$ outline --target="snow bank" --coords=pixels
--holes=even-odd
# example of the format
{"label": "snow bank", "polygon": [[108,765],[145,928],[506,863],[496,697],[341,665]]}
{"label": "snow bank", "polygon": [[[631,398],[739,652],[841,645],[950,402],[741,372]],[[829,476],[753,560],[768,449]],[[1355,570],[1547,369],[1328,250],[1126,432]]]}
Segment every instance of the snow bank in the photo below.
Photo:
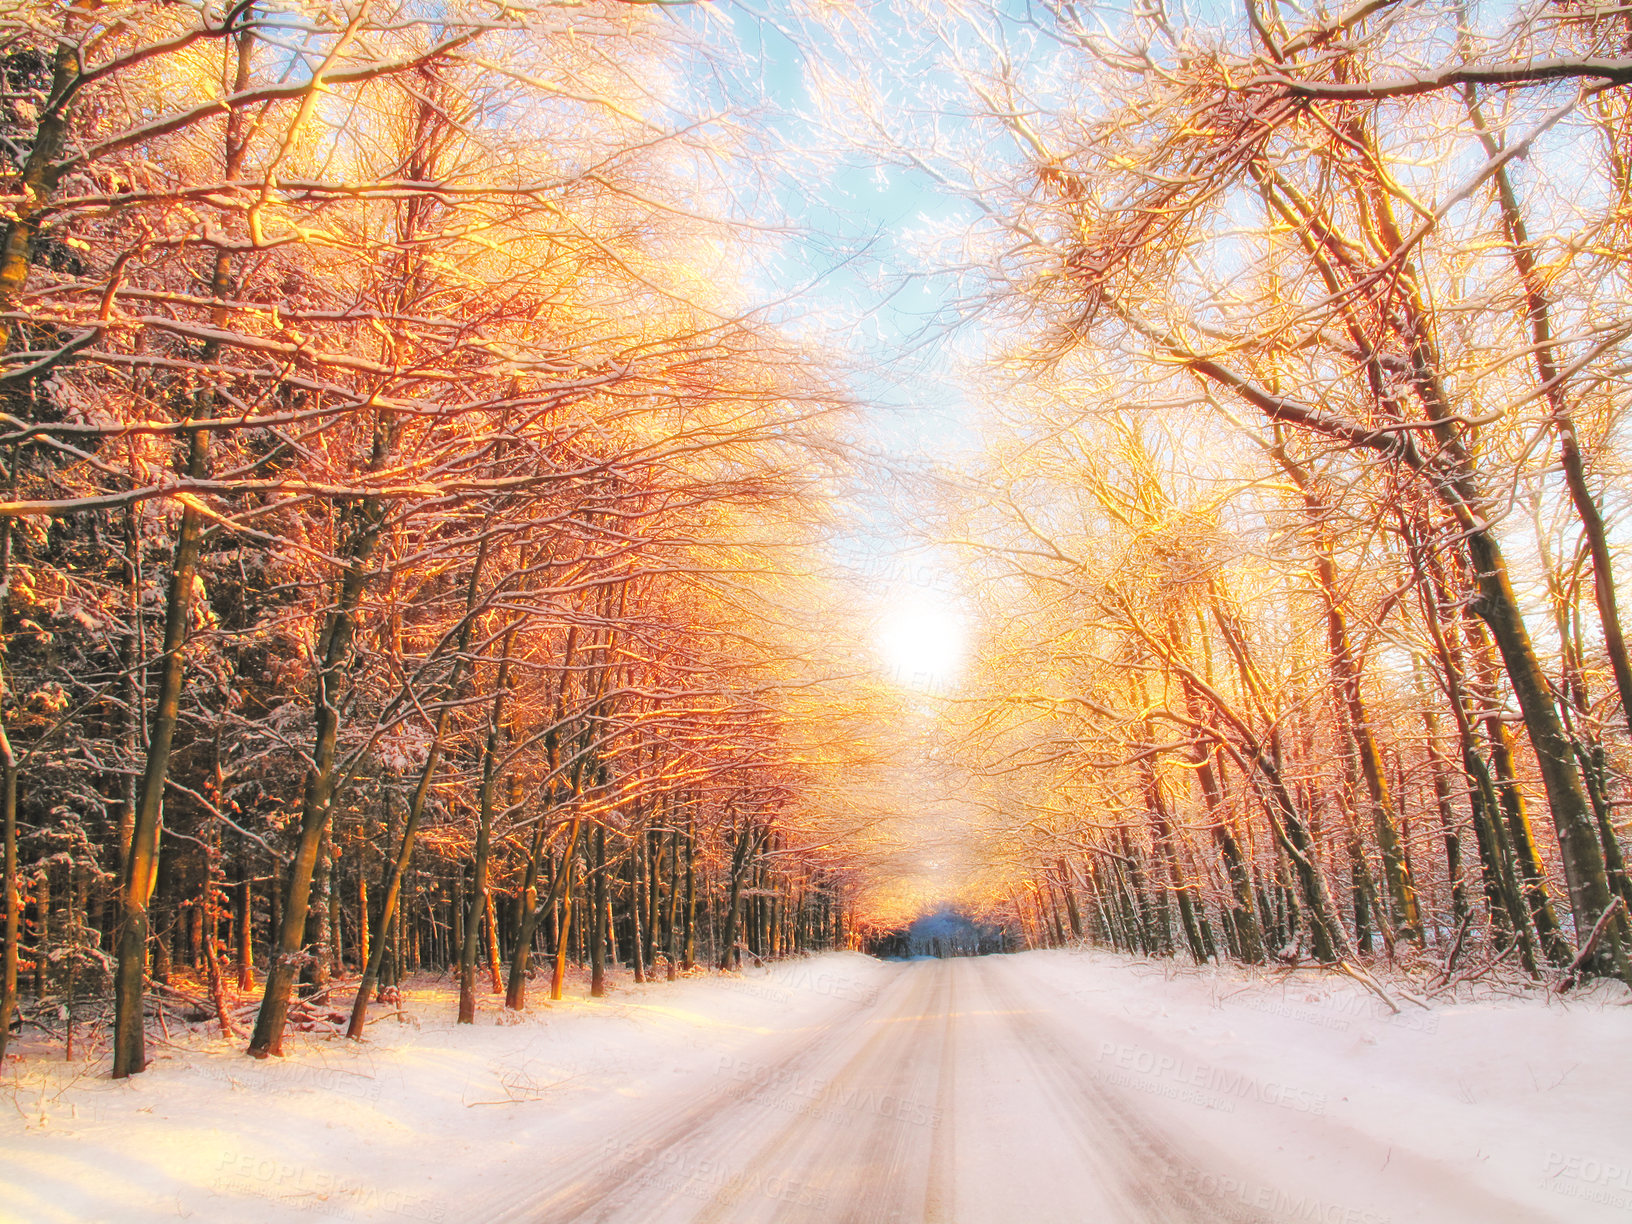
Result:
{"label": "snow bank", "polygon": [[1218,1161],[1154,1171],[1152,1175],[1187,1180],[1237,1210],[1233,1218],[1283,1217],[1333,1224],[1437,1224],[1447,1217],[1427,1208],[1431,1190],[1461,1202],[1470,1221],[1632,1221],[1632,1010],[1620,985],[1601,982],[1590,996],[1488,995],[1475,1002],[1412,1004],[1390,987],[1401,1010],[1397,1015],[1358,982],[1317,970],[1254,971],[1235,966],[1189,968],[1086,950],[1027,953],[1013,958],[1015,974],[1070,1001],[1061,1011],[1102,1082],[1218,1153]]}
{"label": "snow bank", "polygon": [[377,1006],[366,1044],[318,1034],[291,1035],[286,1059],[253,1061],[206,1024],[154,1044],[149,1071],[118,1083],[107,1078],[109,1058],[67,1065],[40,1048],[7,1060],[0,1090],[0,1220],[37,1224],[195,1220],[259,1224],[281,1220],[454,1221],[481,1217],[469,1209],[484,1191],[536,1165],[538,1152],[610,1141],[632,1106],[711,1081],[730,1060],[774,1058],[774,1048],[873,1001],[885,967],[866,956],[838,953],[784,962],[735,977],[703,973],[674,982],[636,986],[620,973],[609,996],[592,1000],[574,980],[567,999],[552,1005],[535,984],[530,1010],[518,1017],[501,1011],[501,997],[482,994],[476,1026],[455,1026],[456,982],[416,978],[407,989],[403,1020]]}

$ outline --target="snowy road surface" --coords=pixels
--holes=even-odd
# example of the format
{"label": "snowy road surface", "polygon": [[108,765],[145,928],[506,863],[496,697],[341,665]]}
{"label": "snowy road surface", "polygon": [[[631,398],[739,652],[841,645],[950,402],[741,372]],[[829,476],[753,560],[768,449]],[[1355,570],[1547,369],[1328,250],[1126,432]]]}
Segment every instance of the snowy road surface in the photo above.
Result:
{"label": "snowy road surface", "polygon": [[228,1224],[313,1220],[666,1224],[784,1222],[1095,1224],[1220,1221],[1236,1224],[1487,1224],[1632,1220],[1632,1061],[1624,1057],[1630,1010],[1608,995],[1598,1002],[1533,995],[1390,1011],[1352,982],[1323,973],[1182,967],[1088,952],[1047,952],[940,962],[883,963],[855,954],[830,954],[729,977],[708,975],[545,1005],[518,1021],[485,997],[477,1026],[453,1025],[451,983],[424,980],[403,1018],[382,1010],[364,1045],[314,1033],[293,1039],[290,1058],[255,1063],[205,1025],[172,1034],[145,1075],[112,1083],[102,1065],[35,1056],[13,1062],[0,1084],[0,1221],[48,1224],[192,1220]]}
{"label": "snowy road surface", "polygon": [[782,1044],[762,1063],[734,1055],[721,1057],[719,1083],[702,1097],[666,1101],[595,1158],[593,1151],[564,1162],[582,1173],[543,1197],[519,1193],[492,1218],[501,1220],[600,1221],[991,1221],[1197,1221],[1231,1219],[1208,1194],[1185,1146],[1142,1110],[1102,1084],[1094,1052],[1062,1033],[1054,1004],[1069,1000],[1038,997],[1003,959],[986,958],[897,965],[886,981],[821,1030]]}
{"label": "snowy road surface", "polygon": [[895,1224],[971,1221],[1078,1224],[1288,1221],[1352,1224],[1534,1221],[1545,1216],[1490,1194],[1476,1179],[1330,1121],[1326,1094],[1169,1049],[1138,1022],[1099,1014],[1026,958],[990,957],[892,965],[877,986],[821,1027],[772,1043],[756,1058],[722,1054],[717,1082],[698,1095],[686,1090],[654,1103],[609,1143],[549,1155],[539,1169],[546,1191],[524,1186],[482,1216],[499,1221],[672,1222],[847,1221]]}

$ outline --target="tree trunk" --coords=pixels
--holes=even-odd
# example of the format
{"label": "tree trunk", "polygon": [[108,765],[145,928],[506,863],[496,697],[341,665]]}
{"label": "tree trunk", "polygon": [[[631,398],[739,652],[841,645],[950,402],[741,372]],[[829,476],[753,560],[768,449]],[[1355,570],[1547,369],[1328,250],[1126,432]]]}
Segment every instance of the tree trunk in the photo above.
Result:
{"label": "tree trunk", "polygon": [[[1315,558],[1315,576],[1325,611],[1329,669],[1337,722],[1361,768],[1388,891],[1391,919],[1401,934],[1420,945],[1423,941],[1422,925],[1414,885],[1405,863],[1394,805],[1390,796],[1380,754],[1362,696],[1360,668],[1348,633],[1347,615],[1339,587],[1338,572],[1326,534],[1330,511],[1322,500],[1308,471],[1288,455],[1277,425],[1277,444],[1270,453],[1301,491]],[[1369,872],[1362,857],[1357,861],[1369,888]]]}
{"label": "tree trunk", "polygon": [[643,943],[640,918],[642,890],[641,883],[641,863],[644,838],[638,830],[627,839],[628,868],[626,881],[630,936],[630,947],[634,978],[637,983],[644,983],[647,979],[646,962]]}
{"label": "tree trunk", "polygon": [[1073,937],[1080,940],[1083,936],[1083,927],[1077,899],[1070,882],[1070,877],[1064,857],[1055,858],[1062,890],[1065,897],[1067,913]]}
{"label": "tree trunk", "polygon": [[[655,970],[657,954],[661,876],[661,831],[650,827],[641,834],[643,843],[642,857],[646,867],[642,900],[645,906],[642,921],[645,962]],[[658,808],[653,815],[655,820],[661,815],[662,809]]]}
{"label": "tree trunk", "polygon": [[[143,656],[146,650],[141,596],[142,592],[141,538],[137,523],[138,507],[126,507],[124,522],[126,558],[123,574],[128,587],[125,613],[128,619],[125,633],[121,637],[121,688],[124,705],[122,728],[123,747],[132,763],[137,760],[147,739],[144,714],[145,704]],[[115,881],[122,881],[127,870],[138,802],[138,775],[128,770],[121,780],[121,799],[117,830]]]}
{"label": "tree trunk", "polygon": [[[203,515],[190,504],[184,507],[174,551],[167,601],[162,669],[150,725],[148,749],[131,836],[131,849],[121,888],[121,922],[114,982],[115,1010],[113,1078],[121,1078],[145,1070],[144,971],[149,925],[148,911],[158,859],[164,794],[185,672],[184,650],[197,586],[196,572],[202,537]],[[230,182],[242,168],[247,147],[242,112],[234,110],[228,115],[224,163],[224,178]],[[19,218],[7,238],[4,266],[0,268],[0,296],[9,302],[22,283],[11,284],[14,241],[22,233],[26,253],[28,223]],[[187,432],[187,476],[202,480],[207,471],[208,439],[201,429]],[[232,285],[230,248],[223,246],[217,250],[211,284],[212,298],[222,303],[230,298]],[[249,28],[239,34],[236,47],[235,90],[242,91],[249,82],[255,35]],[[207,417],[218,400],[214,388],[206,388],[192,398],[191,416]],[[207,368],[217,360],[220,344],[211,338],[200,349],[199,364]],[[212,322],[218,329],[228,322],[225,305],[212,309]],[[59,49],[57,66],[61,69],[64,51]],[[30,165],[40,150],[37,145],[30,155]]]}
{"label": "tree trunk", "polygon": [[342,890],[343,876],[339,861],[339,853],[330,837],[328,903],[329,958],[329,975],[331,979],[342,973],[345,951],[343,921]]}
{"label": "tree trunk", "polygon": [[591,997],[603,997],[605,990],[607,924],[606,919],[608,899],[604,826],[597,825],[593,837],[593,852],[595,857],[592,884],[590,944]]}
{"label": "tree trunk", "polygon": [[1474,728],[1475,708],[1464,673],[1460,653],[1451,636],[1452,626],[1441,619],[1439,608],[1446,598],[1444,582],[1415,525],[1402,511],[1399,515],[1401,533],[1406,542],[1416,579],[1419,604],[1433,645],[1456,724],[1487,897],[1494,925],[1500,928],[1502,913],[1519,946],[1522,961],[1528,973],[1537,974],[1535,947],[1530,920],[1518,889],[1511,852],[1503,831],[1494,784],[1480,754]]}
{"label": "tree trunk", "polygon": [[312,901],[308,910],[303,942],[310,952],[301,967],[298,981],[300,997],[326,1002],[330,975],[332,930],[331,926],[332,838],[325,828],[315,866],[312,885]]}
{"label": "tree trunk", "polygon": [[489,859],[491,820],[490,803],[481,804],[470,889],[462,910],[459,957],[459,994],[457,1024],[474,1024],[475,1006],[475,981],[479,936],[485,905]]}
{"label": "tree trunk", "polygon": [[[1521,709],[1547,793],[1558,839],[1578,937],[1584,939],[1610,905],[1611,896],[1603,852],[1575,763],[1574,756],[1524,624],[1500,549],[1488,527],[1468,534],[1467,545],[1478,575],[1479,599],[1470,606],[1490,628]],[[1606,930],[1594,958],[1595,972],[1618,975],[1632,983],[1632,964],[1628,963],[1629,924],[1624,912]]]}
{"label": "tree trunk", "polygon": [[[519,896],[515,922],[516,936],[506,982],[505,1008],[517,1011],[525,1005],[525,989],[536,932],[536,916],[538,912],[538,893],[539,859],[544,852],[541,839],[534,843],[524,886]],[[539,829],[541,835],[543,826],[541,821]]]}
{"label": "tree trunk", "polygon": [[9,659],[7,626],[10,610],[11,564],[15,525],[9,520],[0,525],[0,908],[3,912],[4,949],[0,963],[0,1073],[4,1072],[4,1057],[9,1040],[11,1020],[16,1007],[18,984],[18,949],[21,909],[19,869],[17,851],[17,783],[18,765],[4,719],[4,697]]}
{"label": "tree trunk", "polygon": [[563,996],[569,940],[572,933],[574,900],[574,881],[580,820],[574,817],[569,835],[569,840],[558,881],[561,886],[560,913],[551,986],[551,1000],[559,1001]]}
{"label": "tree trunk", "polygon": [[678,969],[678,907],[680,888],[678,864],[680,832],[677,827],[671,829],[668,837],[669,855],[668,882],[668,903],[666,917],[665,974],[668,981],[676,981]]}
{"label": "tree trunk", "polygon": [[721,971],[729,970],[740,958],[736,956],[738,939],[738,917],[743,883],[759,840],[759,832],[755,826],[745,821],[739,832],[733,858],[729,888],[729,895],[724,914],[724,928],[719,965]]}
{"label": "tree trunk", "polygon": [[[567,878],[567,866],[576,852],[579,822],[573,819],[561,868],[554,873],[549,894],[535,903],[530,903],[519,922],[516,949],[511,961],[506,992],[506,1007],[512,1009],[525,1007],[526,987],[532,944],[539,921],[544,914],[553,912],[562,895]],[[558,954],[562,941],[558,932],[556,939]]]}
{"label": "tree trunk", "polygon": [[1439,748],[1440,730],[1437,716],[1429,704],[1427,690],[1419,683],[1418,691],[1425,736],[1425,745],[1439,820],[1451,894],[1453,923],[1459,928],[1471,913],[1462,864],[1461,841],[1457,829],[1451,781],[1446,763]]}
{"label": "tree trunk", "polygon": [[1566,967],[1575,955],[1565,939],[1548,892],[1545,871],[1532,831],[1524,795],[1516,770],[1513,738],[1501,716],[1495,685],[1494,665],[1489,657],[1489,645],[1477,621],[1467,624],[1467,636],[1478,679],[1477,689],[1470,684],[1470,693],[1484,711],[1484,724],[1490,746],[1496,792],[1502,814],[1506,817],[1506,830],[1522,879],[1522,892],[1546,957],[1557,967]]}
{"label": "tree trunk", "polygon": [[[1605,647],[1620,700],[1622,718],[1632,732],[1632,667],[1617,604],[1608,531],[1602,511],[1592,492],[1558,364],[1547,295],[1516,192],[1505,164],[1498,164],[1493,177],[1514,263],[1524,288],[1533,344],[1531,349],[1539,384],[1544,390],[1550,410],[1548,418],[1559,440],[1560,465],[1592,559],[1594,593]],[[1475,86],[1465,85],[1465,104],[1488,158],[1495,160],[1501,149],[1484,121]],[[1585,937],[1577,912],[1578,936]]]}
{"label": "tree trunk", "polygon": [[683,968],[688,971],[695,969],[696,933],[696,906],[697,896],[695,882],[695,817],[688,815],[685,885],[686,901],[685,936],[683,958]]}
{"label": "tree trunk", "polygon": [[[112,1076],[119,1079],[145,1070],[145,972],[150,906],[157,872],[163,799],[185,671],[184,649],[196,586],[196,567],[201,539],[202,515],[188,507],[183,513],[174,554],[167,604],[162,665],[128,860],[121,888],[121,911],[114,980],[115,1023]],[[201,433],[190,434],[188,474],[194,478],[204,477],[206,443]]]}
{"label": "tree trunk", "polygon": [[[1264,939],[1253,894],[1250,868],[1230,824],[1218,775],[1213,766],[1211,753],[1205,741],[1197,738],[1192,753],[1197,779],[1210,816],[1215,842],[1224,861],[1234,903],[1230,917],[1238,940],[1240,958],[1249,963],[1261,963],[1265,958]],[[1201,722],[1203,713],[1199,697],[1191,685],[1185,684],[1187,711],[1193,721]]]}
{"label": "tree trunk", "polygon": [[359,864],[357,887],[357,960],[360,972],[372,961],[372,949],[370,939],[370,909],[367,870],[366,864]]}
{"label": "tree trunk", "polygon": [[69,108],[79,92],[74,88],[81,74],[79,38],[70,27],[82,13],[70,10],[62,33],[54,39],[51,88],[47,108],[40,113],[19,182],[12,189],[15,200],[8,208],[8,220],[0,246],[0,352],[8,349],[13,338],[13,322],[9,316],[24,291],[32,265],[34,241],[41,227],[41,219],[57,187],[62,172],[58,165],[70,126]]}
{"label": "tree trunk", "polygon": [[236,856],[238,880],[234,893],[234,902],[236,910],[235,932],[236,938],[235,955],[238,990],[245,991],[254,990],[253,953],[254,899],[250,862],[245,838],[240,837]]}
{"label": "tree trunk", "polygon": [[4,1071],[4,1059],[17,998],[18,968],[18,943],[20,935],[20,905],[17,851],[17,764],[4,728],[0,727],[0,767],[3,771],[0,781],[4,791],[0,795],[0,818],[3,822],[3,878],[0,883],[3,893],[5,945],[0,973],[0,1072]]}
{"label": "tree trunk", "polygon": [[[370,576],[367,566],[377,548],[385,511],[377,499],[365,497],[356,511],[357,522],[343,552],[348,562],[335,607],[329,614],[318,652],[320,663],[315,703],[316,722],[313,758],[304,793],[297,846],[291,867],[277,946],[269,967],[263,999],[249,1050],[257,1058],[282,1054],[282,1040],[294,978],[303,959],[302,944],[313,876],[330,816],[334,788],[342,685],[357,609]],[[390,451],[392,427],[383,409],[376,426],[369,469],[378,472]]]}
{"label": "tree trunk", "polygon": [[[505,727],[505,707],[509,691],[511,661],[518,626],[513,621],[504,635],[483,754],[483,769],[478,808],[478,824],[472,892],[465,914],[464,935],[460,958],[460,991],[458,1023],[473,1023],[475,1010],[475,980],[478,936],[485,912],[491,920],[491,899],[488,893],[489,861],[496,791],[499,782],[501,741]],[[491,943],[492,975],[496,993],[498,982],[495,923]]]}
{"label": "tree trunk", "polygon": [[[364,967],[348,1025],[347,1037],[360,1040],[366,1023],[366,1008],[380,978],[385,958],[394,943],[388,936],[398,909],[404,874],[410,865],[418,829],[441,757],[450,718],[449,712],[445,707],[438,715],[426,758],[407,812],[396,856],[388,861],[383,883],[379,927],[380,935]],[[473,562],[471,576],[466,588],[465,615],[456,635],[455,660],[446,687],[449,692],[456,690],[466,666],[465,662],[473,627],[473,617],[488,545],[484,539]]]}
{"label": "tree trunk", "polygon": [[199,905],[202,934],[202,950],[208,985],[221,1034],[224,1038],[233,1039],[236,1035],[227,998],[219,953],[219,916],[216,905],[216,873],[217,847],[213,846],[206,851],[205,878]]}

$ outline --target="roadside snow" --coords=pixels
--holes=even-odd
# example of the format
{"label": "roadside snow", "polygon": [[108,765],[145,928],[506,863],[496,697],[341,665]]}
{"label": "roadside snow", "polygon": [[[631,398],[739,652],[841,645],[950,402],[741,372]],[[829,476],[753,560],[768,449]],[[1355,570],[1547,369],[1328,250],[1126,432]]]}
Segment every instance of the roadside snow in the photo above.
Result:
{"label": "roadside snow", "polygon": [[[1062,991],[1072,1002],[1068,1019],[1103,1080],[1229,1156],[1228,1167],[1265,1172],[1263,1182],[1302,1167],[1322,1209],[1306,1217],[1341,1224],[1410,1224],[1440,1220],[1412,1207],[1413,1187],[1465,1185],[1466,1219],[1626,1221],[1632,1218],[1632,1010],[1620,985],[1601,982],[1591,997],[1531,994],[1416,1007],[1393,989],[1398,1015],[1358,983],[1329,973],[1307,970],[1250,971],[1234,965],[1195,969],[1089,951],[1052,951],[1013,958],[1021,975],[1039,990]],[[1275,1197],[1250,1174],[1193,1168],[1167,1172],[1241,1204]]]}
{"label": "roadside snow", "polygon": [[872,1001],[886,966],[861,954],[837,954],[785,962],[737,977],[702,973],[673,983],[636,986],[620,973],[609,996],[591,1000],[575,980],[566,999],[552,1005],[536,984],[527,1015],[504,1014],[501,997],[482,994],[476,1026],[455,1026],[456,984],[415,979],[406,991],[406,1023],[378,1006],[365,1044],[332,1035],[291,1034],[286,1059],[252,1060],[235,1044],[198,1032],[155,1047],[148,1071],[118,1083],[107,1078],[109,1059],[71,1065],[41,1057],[9,1058],[0,1085],[0,1221],[42,1224],[196,1219],[227,1224],[306,1219],[457,1221],[482,1217],[470,1209],[483,1187],[536,1166],[542,1153],[613,1139],[622,1116],[655,1098],[696,1091],[744,1049],[762,1053]]}

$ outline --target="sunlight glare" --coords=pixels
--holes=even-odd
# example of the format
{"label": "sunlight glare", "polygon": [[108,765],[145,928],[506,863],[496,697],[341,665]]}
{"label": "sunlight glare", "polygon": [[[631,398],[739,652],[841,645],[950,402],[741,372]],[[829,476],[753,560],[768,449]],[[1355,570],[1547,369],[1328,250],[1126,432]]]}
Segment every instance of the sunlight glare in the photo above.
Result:
{"label": "sunlight glare", "polygon": [[905,687],[923,690],[946,686],[955,681],[962,670],[966,646],[964,619],[954,607],[916,595],[905,595],[891,599],[879,620],[875,634],[875,648],[891,680]]}

